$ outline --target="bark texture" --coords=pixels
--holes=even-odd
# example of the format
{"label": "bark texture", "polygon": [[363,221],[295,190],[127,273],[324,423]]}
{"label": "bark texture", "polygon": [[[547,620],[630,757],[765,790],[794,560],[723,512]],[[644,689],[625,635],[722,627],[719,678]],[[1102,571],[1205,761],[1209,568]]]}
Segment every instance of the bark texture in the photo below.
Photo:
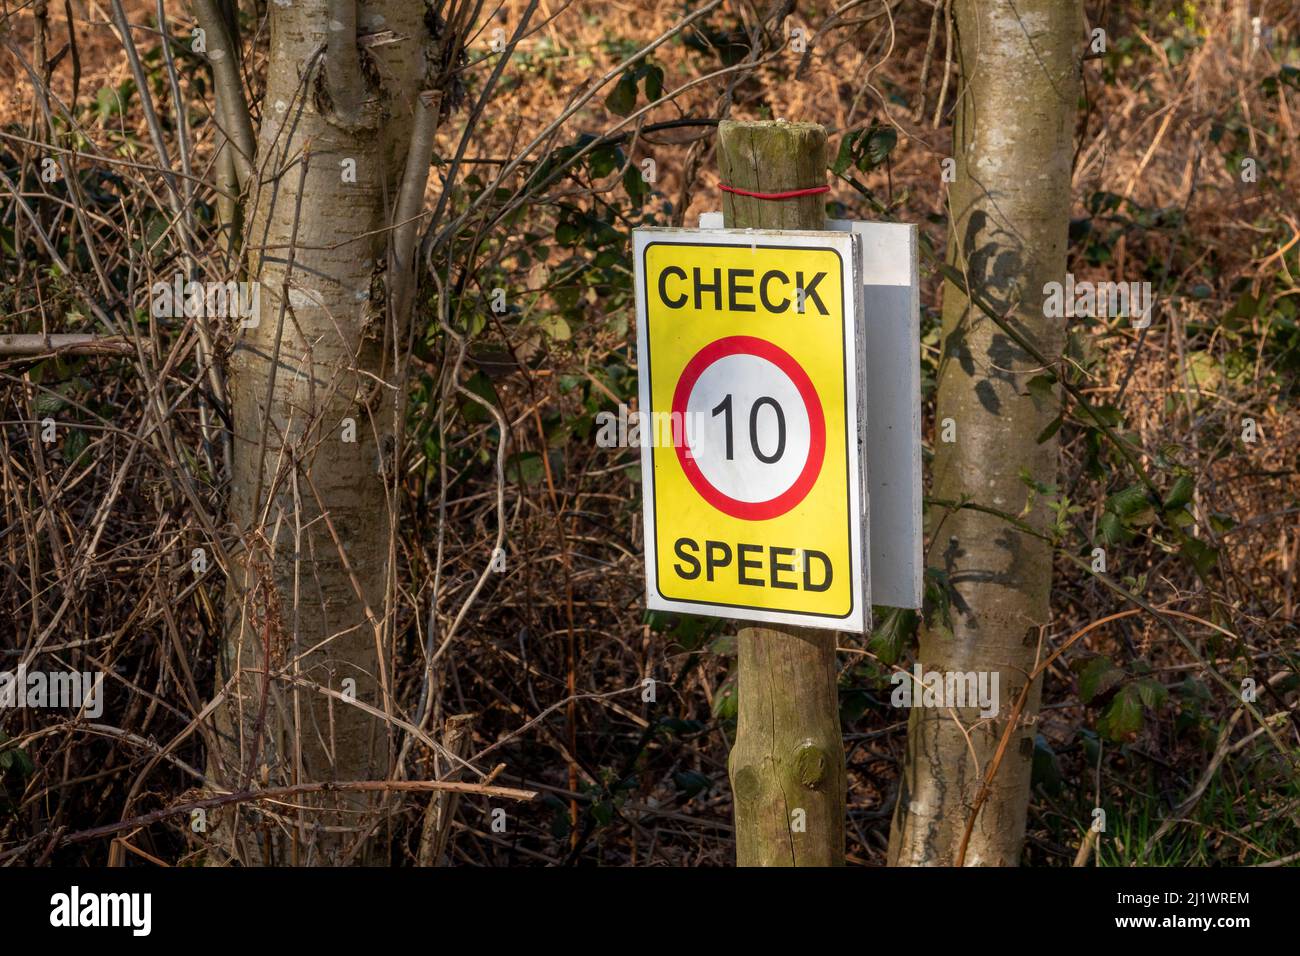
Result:
{"label": "bark texture", "polygon": [[[226,784],[287,785],[308,781],[385,779],[391,763],[385,722],[349,701],[390,713],[390,622],[385,621],[393,505],[387,491],[400,434],[402,382],[396,381],[384,283],[391,217],[410,143],[428,36],[424,3],[389,0],[355,5],[356,18],[339,20],[337,2],[297,0],[270,4],[269,67],[247,217],[250,277],[260,283],[259,323],[242,334],[231,357],[230,390],[236,434],[230,516],[245,545],[227,593],[226,639],[218,686],[235,676],[221,721],[227,745],[212,760],[214,774]],[[322,795],[311,811],[270,813],[242,811],[221,821],[220,841],[234,859],[247,863],[329,864],[375,861],[373,795]],[[384,40],[357,47],[356,30]]]}
{"label": "bark texture", "polygon": [[[835,632],[787,627],[743,627],[738,635],[738,728],[728,767],[733,791],[738,866],[822,866],[843,864],[846,802],[846,776],[837,695],[836,641]],[[815,124],[722,121],[719,128],[718,153],[723,183],[754,192],[781,192],[823,185],[826,179],[826,134]],[[724,225],[729,228],[824,229],[824,194],[784,200],[765,200],[724,193]]]}
{"label": "bark texture", "polygon": [[[1043,286],[1065,272],[1071,181],[1072,132],[1078,94],[1081,12],[1075,0],[956,0],[954,5],[962,78],[954,131],[957,178],[950,188],[951,230],[949,261],[986,300],[1053,361],[1064,341],[1064,322],[1043,317]],[[986,513],[930,507],[930,563],[949,575],[952,634],[923,628],[919,657],[926,671],[997,671],[1001,703],[997,718],[981,721],[977,707],[956,709],[965,732],[948,709],[915,707],[911,712],[904,772],[892,827],[889,858],[893,865],[954,865],[985,772],[1034,661],[1041,626],[1048,622],[1052,555],[1047,544]],[[944,286],[943,340],[936,420],[955,422],[955,442],[936,441],[932,494],[937,500],[969,500],[1006,512],[1019,513],[1027,500],[1020,469],[1049,484],[1057,477],[1057,440],[1035,441],[1057,412],[1056,401],[1030,397],[1026,382],[1043,370],[950,282]],[[964,862],[969,865],[1017,865],[1024,836],[1040,692],[1035,685],[971,834]],[[1041,504],[1025,519],[1038,528],[1047,522]]]}

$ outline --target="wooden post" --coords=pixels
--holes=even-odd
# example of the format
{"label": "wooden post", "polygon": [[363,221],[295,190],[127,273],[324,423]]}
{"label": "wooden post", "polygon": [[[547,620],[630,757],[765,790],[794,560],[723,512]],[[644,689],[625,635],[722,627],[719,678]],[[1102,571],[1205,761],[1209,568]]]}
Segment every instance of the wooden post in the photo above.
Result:
{"label": "wooden post", "polygon": [[[823,866],[844,864],[846,773],[838,706],[835,632],[788,627],[742,627],[738,639],[738,729],[728,766],[733,792],[738,866]],[[719,125],[718,154],[723,184],[753,192],[776,193],[826,184],[826,134],[820,124],[724,121]],[[779,200],[754,198],[723,192],[725,227],[818,230],[825,228],[824,193]]]}

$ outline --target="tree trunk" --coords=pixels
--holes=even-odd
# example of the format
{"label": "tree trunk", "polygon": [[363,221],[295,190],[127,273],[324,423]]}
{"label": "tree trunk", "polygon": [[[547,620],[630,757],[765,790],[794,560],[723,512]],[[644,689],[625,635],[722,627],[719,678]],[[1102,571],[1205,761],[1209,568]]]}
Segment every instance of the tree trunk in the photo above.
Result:
{"label": "tree trunk", "polygon": [[[299,0],[270,4],[269,66],[246,219],[250,278],[260,283],[259,323],[241,334],[231,357],[230,393],[236,439],[229,514],[245,543],[227,593],[226,640],[218,686],[236,675],[221,722],[227,745],[212,761],[214,772],[225,784],[289,785],[305,781],[385,779],[390,769],[390,743],[385,723],[349,701],[391,713],[391,636],[385,610],[394,504],[386,491],[400,435],[402,384],[395,375],[393,333],[384,300],[389,226],[411,140],[428,36],[423,3],[367,2],[359,21],[353,0]],[[326,795],[307,811],[263,807],[221,820],[220,844],[243,863],[372,863],[378,851],[363,849],[375,825],[373,796]],[[389,41],[358,47],[357,32],[392,31]]]}
{"label": "tree trunk", "polygon": [[[738,734],[728,762],[732,781],[738,866],[822,866],[843,864],[846,793],[845,763],[838,709],[835,632],[791,627],[744,627],[738,633]],[[756,192],[780,192],[824,185],[826,176],[826,135],[821,126],[806,124],[724,122],[720,124],[718,142],[719,164],[724,184]],[[784,200],[765,200],[724,193],[724,223],[727,228],[825,229],[824,196],[816,194]]]}
{"label": "tree trunk", "polygon": [[[1043,284],[1064,279],[1071,186],[1072,131],[1078,93],[1080,9],[1075,0],[956,0],[954,7],[963,84],[953,132],[958,176],[950,188],[951,234],[948,260],[987,301],[1053,362],[1062,350],[1064,321],[1043,317]],[[978,706],[956,709],[962,725],[944,708],[915,706],[910,717],[904,772],[892,827],[889,860],[894,865],[955,865],[984,774],[1034,662],[1042,626],[1048,622],[1052,556],[1049,545],[986,513],[933,506],[929,511],[932,561],[949,576],[952,635],[933,627],[923,630],[919,657],[925,671],[996,671],[1000,693],[998,716],[981,722]],[[944,286],[943,348],[937,400],[933,498],[970,501],[1006,512],[1020,513],[1028,491],[1019,474],[1023,467],[1038,481],[1054,483],[1057,471],[1057,440],[1035,441],[1059,410],[1054,401],[1029,396],[1028,379],[1044,371],[950,282]],[[971,834],[963,862],[976,865],[1017,865],[1024,837],[1040,688],[1035,685]],[[1047,523],[1041,503],[1026,519],[1037,528]],[[943,441],[945,418],[955,424],[955,440]]]}

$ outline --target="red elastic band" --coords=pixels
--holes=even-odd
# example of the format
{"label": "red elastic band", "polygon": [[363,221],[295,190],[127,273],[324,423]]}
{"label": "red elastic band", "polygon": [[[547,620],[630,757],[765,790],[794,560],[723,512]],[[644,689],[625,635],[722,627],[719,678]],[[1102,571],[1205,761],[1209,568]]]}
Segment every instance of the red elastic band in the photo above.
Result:
{"label": "red elastic band", "polygon": [[720,188],[724,191],[739,195],[765,200],[780,200],[829,192],[830,186],[826,185],[775,193],[755,192],[732,187],[721,183]]}

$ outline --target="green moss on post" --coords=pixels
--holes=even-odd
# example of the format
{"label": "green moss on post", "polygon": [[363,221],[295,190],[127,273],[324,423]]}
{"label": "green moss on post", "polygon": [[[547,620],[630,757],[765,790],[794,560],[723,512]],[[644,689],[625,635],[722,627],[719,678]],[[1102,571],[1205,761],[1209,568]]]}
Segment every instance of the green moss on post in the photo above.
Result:
{"label": "green moss on post", "polygon": [[[846,775],[838,707],[835,632],[785,627],[741,627],[738,642],[738,729],[728,766],[733,790],[738,866],[818,866],[843,865],[846,803]],[[723,121],[719,126],[718,151],[722,182],[752,192],[782,192],[823,185],[826,181],[826,135],[822,126],[804,123]],[[724,224],[729,228],[824,229],[824,194],[781,200],[764,200],[724,192]]]}

